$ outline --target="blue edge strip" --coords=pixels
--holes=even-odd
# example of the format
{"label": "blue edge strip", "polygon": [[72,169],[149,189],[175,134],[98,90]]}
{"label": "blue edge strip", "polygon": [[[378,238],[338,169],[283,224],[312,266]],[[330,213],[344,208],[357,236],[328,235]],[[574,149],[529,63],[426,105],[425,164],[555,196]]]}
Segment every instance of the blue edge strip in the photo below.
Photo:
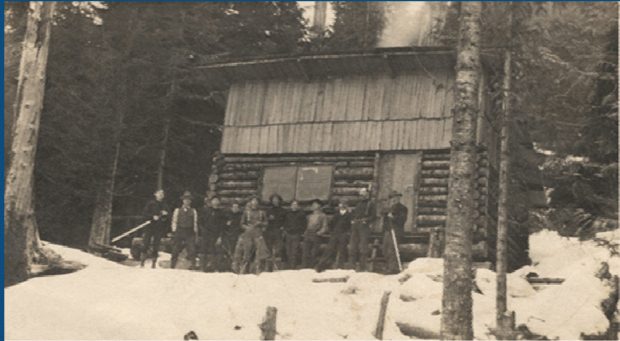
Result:
{"label": "blue edge strip", "polygon": [[[3,339],[6,339],[5,330],[5,320],[4,316],[5,308],[4,310],[5,304],[4,290],[3,291],[0,300],[3,308],[2,311],[2,323],[1,321]],[[0,256],[2,259],[1,263],[2,271],[2,283],[3,289],[5,284],[4,267],[5,264],[4,259],[4,252],[2,252]],[[4,118],[7,115],[3,115],[3,128],[0,134],[2,134],[2,139],[0,139],[0,144],[2,144],[2,150],[4,151],[4,125],[7,122],[4,122]],[[4,194],[2,197],[2,221],[1,223],[4,231],[4,216],[5,212],[4,205]],[[4,152],[3,152],[1,157],[2,159],[2,163],[3,172],[6,179],[6,171],[4,159]],[[4,232],[1,237],[3,251],[5,246],[4,241]],[[5,194],[5,181],[2,181],[2,193]],[[4,16],[2,14],[2,27],[5,28]],[[2,11],[4,14],[5,7],[4,0],[2,3]],[[4,67],[0,71],[2,74],[2,78],[4,81]],[[4,94],[2,97],[2,106],[4,109]],[[4,47],[4,34],[2,34],[2,44]],[[4,61],[4,48],[2,51],[3,59]],[[3,91],[5,85],[3,80]]]}

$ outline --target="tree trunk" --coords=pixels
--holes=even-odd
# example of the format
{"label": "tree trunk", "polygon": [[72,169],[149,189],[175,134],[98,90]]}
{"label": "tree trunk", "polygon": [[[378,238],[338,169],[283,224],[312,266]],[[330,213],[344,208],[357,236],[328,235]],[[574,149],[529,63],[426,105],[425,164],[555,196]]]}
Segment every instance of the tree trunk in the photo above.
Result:
{"label": "tree trunk", "polygon": [[461,2],[459,35],[457,51],[456,80],[456,97],[453,112],[453,122],[450,164],[450,192],[448,198],[448,203],[445,245],[441,329],[442,339],[453,339],[468,340],[473,338],[472,315],[472,240],[474,220],[474,180],[476,161],[476,121],[479,109],[478,98],[480,71],[480,24],[481,2]]}
{"label": "tree trunk", "polygon": [[134,45],[135,37],[134,29],[139,19],[137,13],[138,9],[135,7],[129,7],[128,19],[132,22],[129,31],[131,34],[127,36],[127,42],[125,50],[125,55],[121,57],[118,63],[119,67],[119,72],[124,77],[119,81],[118,96],[121,100],[117,108],[117,125],[112,138],[111,142],[115,147],[112,161],[108,175],[104,179],[102,185],[98,190],[91,225],[89,240],[89,246],[92,250],[96,250],[97,244],[109,245],[112,220],[112,213],[115,189],[115,181],[119,162],[121,147],[121,138],[126,112],[128,112],[130,103],[130,87],[129,82],[131,78],[127,67],[130,54]]}
{"label": "tree trunk", "polygon": [[110,242],[110,236],[112,220],[112,212],[114,195],[115,181],[118,166],[120,151],[120,126],[122,125],[123,115],[119,113],[119,127],[115,137],[116,143],[114,157],[109,177],[105,180],[102,186],[98,191],[95,203],[95,208],[91,225],[91,229],[89,239],[89,246],[92,248],[98,245],[108,245]]}
{"label": "tree trunk", "polygon": [[16,119],[11,143],[10,168],[6,178],[5,199],[5,273],[6,285],[11,285],[27,279],[30,272],[30,266],[35,252],[34,248],[36,241],[36,222],[34,214],[33,197],[34,169],[36,149],[45,88],[46,71],[52,22],[55,6],[55,2],[30,2],[29,7],[27,25],[20,64],[18,86],[16,98]]}
{"label": "tree trunk", "polygon": [[162,147],[160,153],[160,157],[157,176],[157,189],[164,189],[164,176],[166,160],[166,150],[168,142],[169,137],[169,133],[171,121],[170,119],[166,119],[164,125],[164,135],[162,143]]}
{"label": "tree trunk", "polygon": [[[513,323],[507,323],[511,315],[507,313],[507,288],[508,236],[508,210],[509,180],[510,158],[509,152],[511,117],[511,105],[510,101],[511,91],[512,62],[511,49],[507,48],[504,54],[503,97],[503,117],[500,136],[500,154],[499,177],[498,217],[496,251],[496,283],[497,287],[496,294],[496,328],[498,332],[497,337],[504,339],[503,335],[508,335],[509,330],[505,330]],[[508,36],[508,43],[512,38],[511,30],[512,24],[512,7],[509,7],[507,20],[509,33]]]}

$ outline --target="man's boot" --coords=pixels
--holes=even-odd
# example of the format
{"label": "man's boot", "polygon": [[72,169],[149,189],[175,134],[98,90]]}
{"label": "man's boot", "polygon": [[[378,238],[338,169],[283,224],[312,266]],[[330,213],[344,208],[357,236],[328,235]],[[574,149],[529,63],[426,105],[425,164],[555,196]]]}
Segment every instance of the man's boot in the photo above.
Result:
{"label": "man's boot", "polygon": [[141,254],[140,259],[141,261],[140,266],[143,267],[144,267],[146,258],[146,254],[144,252],[142,253]]}
{"label": "man's boot", "polygon": [[157,258],[153,258],[152,264],[152,268],[155,269],[156,267],[157,262]]}

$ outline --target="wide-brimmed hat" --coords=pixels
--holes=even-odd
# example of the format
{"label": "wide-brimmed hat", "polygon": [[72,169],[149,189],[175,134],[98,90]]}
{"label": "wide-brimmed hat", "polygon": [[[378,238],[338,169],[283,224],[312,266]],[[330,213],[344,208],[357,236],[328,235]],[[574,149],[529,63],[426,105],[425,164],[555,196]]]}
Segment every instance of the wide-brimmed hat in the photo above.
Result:
{"label": "wide-brimmed hat", "polygon": [[321,200],[319,199],[314,199],[310,201],[310,204],[318,203],[319,206],[322,206],[323,204]]}
{"label": "wide-brimmed hat", "polygon": [[398,197],[402,197],[402,194],[399,192],[395,190],[394,190],[390,192],[389,197],[390,198]]}
{"label": "wide-brimmed hat", "polygon": [[190,191],[185,191],[181,197],[180,198],[181,200],[188,199],[193,200],[193,196]]}

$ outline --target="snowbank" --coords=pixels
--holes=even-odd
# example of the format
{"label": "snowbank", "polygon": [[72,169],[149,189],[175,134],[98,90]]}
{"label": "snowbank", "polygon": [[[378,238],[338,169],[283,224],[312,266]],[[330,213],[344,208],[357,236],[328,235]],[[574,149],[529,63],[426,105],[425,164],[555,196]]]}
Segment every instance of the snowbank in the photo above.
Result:
{"label": "snowbank", "polygon": [[[64,258],[87,264],[88,268],[71,274],[37,278],[5,289],[6,338],[11,339],[181,339],[184,334],[193,329],[201,339],[257,339],[260,335],[259,325],[268,305],[278,307],[277,327],[279,339],[373,339],[381,297],[384,291],[392,291],[387,311],[384,339],[409,339],[402,331],[424,337],[438,337],[440,324],[443,264],[441,259],[420,258],[412,262],[400,275],[386,276],[370,273],[358,273],[348,270],[333,270],[318,274],[312,270],[290,271],[239,276],[230,273],[210,274],[182,270],[138,268],[117,264],[76,250],[54,245],[49,245]],[[585,242],[561,237],[553,232],[543,231],[530,237],[532,265],[510,274],[508,278],[509,308],[516,311],[517,323],[527,325],[532,332],[552,338],[577,339],[583,334],[602,334],[610,324],[601,310],[601,301],[609,297],[611,286],[595,276],[602,262],[608,262],[612,274],[619,274],[620,262],[601,241],[618,242],[620,234],[608,233],[599,236],[600,242]],[[490,330],[494,327],[495,309],[495,272],[479,268],[476,273],[476,285],[482,293],[474,293],[474,331],[476,339],[493,339]],[[542,277],[561,277],[566,279],[563,284],[535,290],[524,277],[532,271]],[[348,278],[346,282],[313,282],[313,279]]]}

